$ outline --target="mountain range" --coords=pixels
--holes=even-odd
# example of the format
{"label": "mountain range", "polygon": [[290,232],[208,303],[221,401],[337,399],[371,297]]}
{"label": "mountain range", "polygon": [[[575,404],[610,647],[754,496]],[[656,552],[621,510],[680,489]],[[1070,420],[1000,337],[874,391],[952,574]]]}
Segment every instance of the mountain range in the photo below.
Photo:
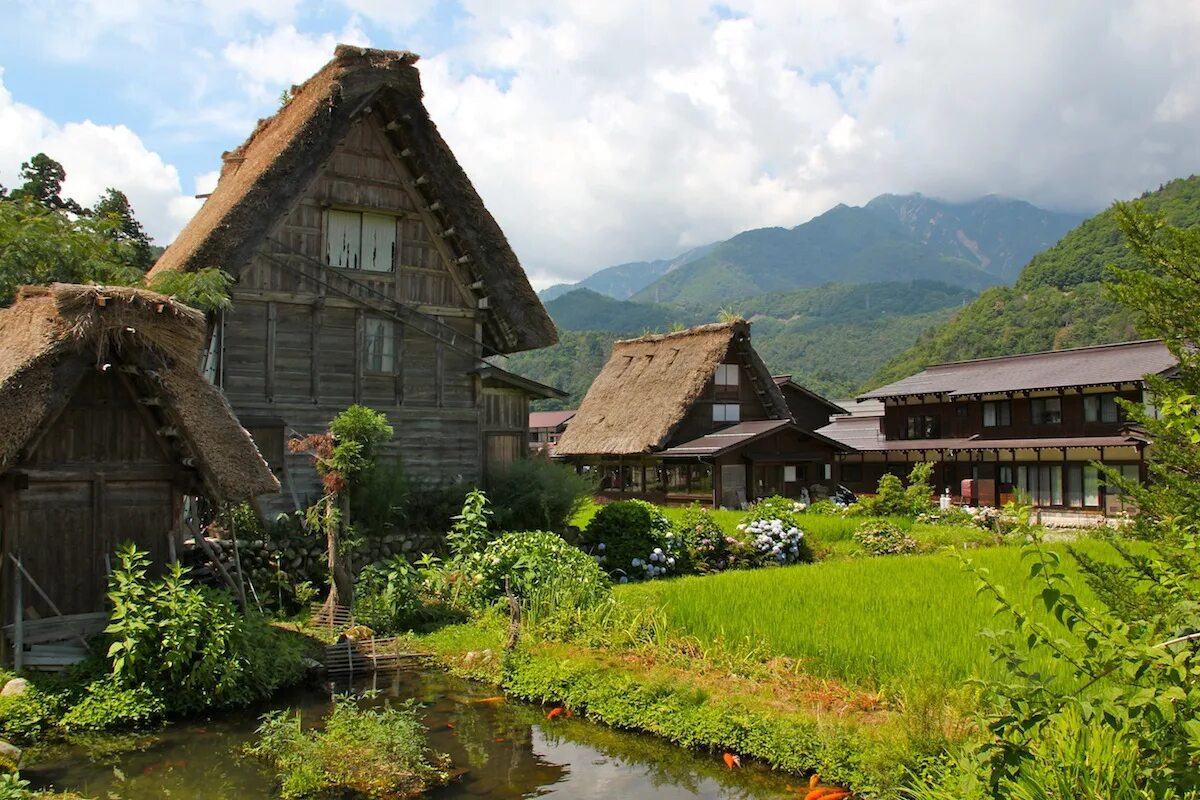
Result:
{"label": "mountain range", "polygon": [[[767,228],[749,231],[669,260],[619,265],[543,296],[563,340],[555,347],[511,357],[510,368],[572,392],[560,408],[576,404],[604,363],[614,339],[712,321],[725,311],[751,320],[755,346],[774,373],[792,373],[798,381],[830,397],[842,397],[914,373],[930,363],[1136,339],[1131,313],[1110,300],[1102,289],[1105,265],[1132,266],[1110,210],[1086,219],[995,196],[964,203],[950,203],[915,195],[881,195],[862,207],[838,206],[795,229]],[[1139,198],[1146,208],[1183,227],[1200,225],[1200,177],[1175,180]]]}
{"label": "mountain range", "polygon": [[1012,281],[1030,257],[1054,243],[1084,218],[1080,215],[1044,210],[1020,200],[991,196],[957,204],[916,194],[878,196],[862,207],[839,205],[805,223],[792,228],[763,228],[745,231],[730,239],[690,250],[673,259],[629,263],[603,269],[575,285],[556,285],[542,292],[543,300],[552,300],[578,288],[587,288],[616,299],[689,305],[706,305],[783,290],[820,286],[830,283],[867,283],[902,280],[932,280],[976,290]]}

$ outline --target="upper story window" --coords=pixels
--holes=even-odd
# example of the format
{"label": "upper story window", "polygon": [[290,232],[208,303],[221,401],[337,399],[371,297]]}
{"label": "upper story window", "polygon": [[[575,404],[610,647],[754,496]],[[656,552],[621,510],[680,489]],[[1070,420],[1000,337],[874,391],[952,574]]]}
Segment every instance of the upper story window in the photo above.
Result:
{"label": "upper story window", "polygon": [[940,437],[940,417],[932,414],[917,414],[908,416],[905,432],[907,439],[934,439]]}
{"label": "upper story window", "polygon": [[1053,397],[1051,398],[1035,398],[1031,400],[1031,420],[1034,425],[1047,425],[1062,424],[1061,398]]}
{"label": "upper story window", "polygon": [[1121,409],[1117,402],[1117,395],[1113,393],[1085,395],[1083,399],[1084,403],[1084,414],[1086,422],[1095,422],[1114,423],[1121,420]]}
{"label": "upper story window", "polygon": [[713,405],[713,422],[740,422],[740,404],[729,404],[717,403]]}
{"label": "upper story window", "polygon": [[739,367],[734,364],[720,364],[717,368],[715,382],[718,387],[737,387],[739,384]]}
{"label": "upper story window", "polygon": [[1012,421],[1012,408],[1011,401],[1004,400],[1002,401],[992,401],[984,402],[983,407],[983,423],[984,427],[1003,427],[1010,426]]}
{"label": "upper story window", "polygon": [[330,209],[326,215],[326,263],[333,267],[378,272],[392,272],[395,258],[397,219],[391,215]]}
{"label": "upper story window", "polygon": [[364,367],[366,371],[391,374],[395,372],[395,323],[391,320],[379,317],[369,317],[365,320]]}

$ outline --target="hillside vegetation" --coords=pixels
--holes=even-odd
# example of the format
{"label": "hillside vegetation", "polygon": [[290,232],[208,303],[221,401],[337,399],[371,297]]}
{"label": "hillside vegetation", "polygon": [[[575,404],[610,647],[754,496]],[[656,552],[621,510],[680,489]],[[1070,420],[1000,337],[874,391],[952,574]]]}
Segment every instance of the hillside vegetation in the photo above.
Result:
{"label": "hillside vegetation", "polygon": [[[1126,248],[1111,208],[1085,221],[1050,249],[1034,257],[1019,277],[1015,287],[996,287],[983,292],[978,299],[939,328],[924,335],[872,376],[866,388],[873,388],[918,372],[929,364],[1139,339],[1132,311],[1117,304],[1103,291],[1107,265],[1129,268],[1139,267]],[[1165,215],[1168,223],[1187,228],[1200,225],[1200,176],[1173,181],[1139,198],[1147,210]]]}
{"label": "hillside vegetation", "polygon": [[1052,244],[1081,220],[1079,216],[1040,209],[1022,201],[992,196],[960,204],[914,195],[881,195],[860,208],[841,204],[795,228],[767,228],[745,231],[674,267],[631,297],[637,301],[704,305],[771,292],[824,285],[832,280],[844,283],[868,283],[899,280],[934,280],[975,290],[1011,281],[1032,255]]}
{"label": "hillside vegetation", "polygon": [[[791,374],[804,385],[830,397],[845,397],[858,388],[863,376],[876,372],[906,343],[947,321],[954,311],[975,296],[968,290],[929,281],[859,285],[836,285],[774,293],[732,302],[725,309],[752,321],[754,346],[775,374]],[[567,400],[543,402],[542,408],[575,408],[610,355],[613,340],[718,320],[722,308],[621,302],[581,288],[545,304],[560,331],[560,342],[549,348],[509,356],[507,368],[570,392]]]}

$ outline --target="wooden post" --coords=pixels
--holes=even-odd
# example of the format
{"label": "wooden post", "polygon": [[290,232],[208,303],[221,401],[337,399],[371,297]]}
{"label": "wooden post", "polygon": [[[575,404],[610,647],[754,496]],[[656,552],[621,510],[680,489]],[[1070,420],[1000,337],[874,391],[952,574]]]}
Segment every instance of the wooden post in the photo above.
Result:
{"label": "wooden post", "polygon": [[24,645],[23,632],[23,617],[22,578],[15,568],[15,562],[11,570],[13,587],[14,621],[14,635],[13,640],[14,656],[13,661],[14,669],[18,674],[22,671],[24,663],[23,650]]}
{"label": "wooden post", "polygon": [[401,324],[395,324],[394,329],[394,381],[395,403],[398,407],[404,404],[404,362],[405,340],[405,326]]}

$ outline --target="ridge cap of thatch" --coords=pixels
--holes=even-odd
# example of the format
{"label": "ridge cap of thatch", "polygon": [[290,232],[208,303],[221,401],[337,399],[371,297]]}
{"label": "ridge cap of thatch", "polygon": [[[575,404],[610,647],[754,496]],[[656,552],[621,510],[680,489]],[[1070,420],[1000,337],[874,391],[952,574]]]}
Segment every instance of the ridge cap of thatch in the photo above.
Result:
{"label": "ridge cap of thatch", "polygon": [[620,344],[654,343],[719,332],[723,330],[733,331],[742,328],[749,332],[751,323],[744,320],[736,320],[727,322],[706,323],[681,330],[646,334],[635,338],[614,340],[614,346]]}

